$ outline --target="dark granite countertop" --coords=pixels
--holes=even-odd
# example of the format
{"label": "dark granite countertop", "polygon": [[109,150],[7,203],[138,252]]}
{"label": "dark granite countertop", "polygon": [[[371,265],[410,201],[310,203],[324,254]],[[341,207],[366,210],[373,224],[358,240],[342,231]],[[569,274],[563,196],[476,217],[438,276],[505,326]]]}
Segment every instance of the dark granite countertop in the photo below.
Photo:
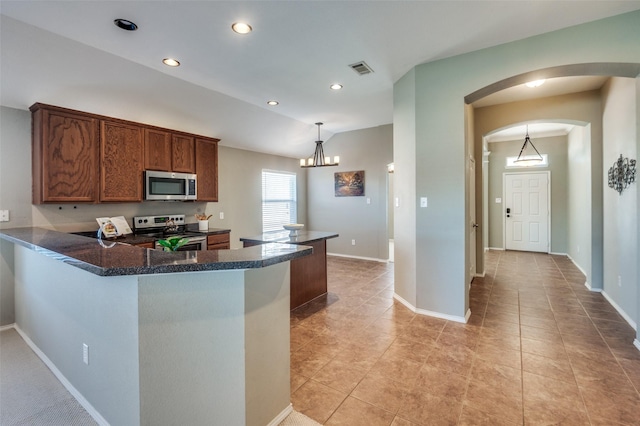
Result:
{"label": "dark granite countertop", "polygon": [[14,228],[0,231],[0,238],[23,246],[45,255],[95,274],[103,276],[138,275],[149,274],[261,268],[312,254],[312,248],[289,244],[268,244],[234,250],[213,250],[170,252],[142,248],[119,242],[103,240],[40,228]]}
{"label": "dark granite countertop", "polygon": [[279,231],[267,232],[257,236],[249,237],[241,237],[239,241],[264,244],[265,243],[271,243],[292,244],[299,245],[311,243],[325,239],[335,238],[339,236],[339,234],[332,232],[311,231],[303,230],[299,230],[295,236],[291,236],[289,230]]}
{"label": "dark granite countertop", "polygon": [[202,234],[207,235],[213,235],[217,234],[230,233],[230,229],[218,228],[210,228],[206,231],[199,231],[198,226],[198,224],[187,224],[186,227],[186,231],[190,233]]}

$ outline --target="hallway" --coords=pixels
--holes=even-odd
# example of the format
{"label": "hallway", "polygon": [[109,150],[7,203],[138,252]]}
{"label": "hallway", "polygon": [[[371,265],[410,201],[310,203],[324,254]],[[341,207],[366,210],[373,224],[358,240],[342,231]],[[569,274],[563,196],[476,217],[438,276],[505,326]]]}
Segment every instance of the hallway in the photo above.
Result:
{"label": "hallway", "polygon": [[584,285],[585,278],[567,257],[520,252],[491,251],[486,254],[487,276],[473,280],[470,298],[472,315],[467,325],[415,314],[393,299],[393,264],[329,257],[329,295],[293,311],[291,315],[291,366],[292,398],[294,408],[319,422],[330,425],[501,425],[544,424],[587,425],[640,424],[640,351],[632,345],[636,333],[600,294],[589,292]]}

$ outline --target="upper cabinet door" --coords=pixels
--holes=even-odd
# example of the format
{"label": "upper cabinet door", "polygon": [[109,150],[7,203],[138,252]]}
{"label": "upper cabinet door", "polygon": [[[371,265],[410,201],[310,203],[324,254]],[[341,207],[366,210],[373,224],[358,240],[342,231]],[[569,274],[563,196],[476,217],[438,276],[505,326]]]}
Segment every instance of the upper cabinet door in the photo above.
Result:
{"label": "upper cabinet door", "polygon": [[195,173],[196,169],[195,164],[195,142],[193,137],[174,134],[172,137],[172,172]]}
{"label": "upper cabinet door", "polygon": [[101,120],[100,147],[101,174],[100,185],[100,201],[127,202],[138,202],[143,200],[143,166],[144,152],[143,148],[144,136],[143,127],[122,123],[114,121]]}
{"label": "upper cabinet door", "polygon": [[145,128],[145,170],[171,171],[172,161],[172,146],[171,135],[169,132],[153,129]]}
{"label": "upper cabinet door", "polygon": [[198,201],[207,201],[218,202],[218,149],[217,140],[201,139],[199,138],[195,140],[196,146],[196,163],[197,185],[197,197]]}
{"label": "upper cabinet door", "polygon": [[32,204],[68,202],[98,202],[98,196],[98,120],[88,115],[75,111],[35,104],[32,108],[32,161],[33,183]]}

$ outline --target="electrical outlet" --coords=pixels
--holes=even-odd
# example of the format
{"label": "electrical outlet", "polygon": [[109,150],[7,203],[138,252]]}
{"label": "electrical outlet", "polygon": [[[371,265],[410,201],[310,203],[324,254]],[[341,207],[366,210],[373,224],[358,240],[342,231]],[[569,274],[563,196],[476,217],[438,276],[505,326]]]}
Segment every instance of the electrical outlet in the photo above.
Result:
{"label": "electrical outlet", "polygon": [[428,201],[427,197],[421,197],[420,200],[420,206],[421,208],[425,208],[428,207]]}
{"label": "electrical outlet", "polygon": [[618,286],[621,287],[622,287],[622,280],[620,274],[618,277]]}
{"label": "electrical outlet", "polygon": [[0,210],[0,222],[8,222],[9,220],[9,210]]}
{"label": "electrical outlet", "polygon": [[89,363],[89,347],[87,344],[83,343],[83,351],[82,355],[83,357],[83,361],[87,366]]}
{"label": "electrical outlet", "polygon": [[224,218],[224,213],[222,212],[219,213],[219,217],[222,221]]}
{"label": "electrical outlet", "polygon": [[371,199],[372,198],[368,197],[366,199],[366,204],[371,204]]}
{"label": "electrical outlet", "polygon": [[581,246],[577,245],[577,253],[580,253],[580,247]]}
{"label": "electrical outlet", "polygon": [[354,239],[352,239],[351,243],[354,247],[356,244],[356,240]]}

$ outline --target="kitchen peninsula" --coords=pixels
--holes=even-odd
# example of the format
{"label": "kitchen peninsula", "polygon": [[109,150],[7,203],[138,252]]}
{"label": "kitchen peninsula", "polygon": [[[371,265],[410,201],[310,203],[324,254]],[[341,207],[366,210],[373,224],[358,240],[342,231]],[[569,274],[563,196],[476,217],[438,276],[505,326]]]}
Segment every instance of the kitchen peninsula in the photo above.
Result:
{"label": "kitchen peninsula", "polygon": [[289,347],[289,268],[286,262],[310,255],[311,247],[278,243],[233,250],[191,251],[171,253],[118,243],[101,245],[96,239],[39,228],[15,228],[1,231],[0,237],[14,244],[16,327],[20,333],[100,424],[185,424],[266,425],[283,418],[290,410]]}
{"label": "kitchen peninsula", "polygon": [[274,243],[300,245],[313,247],[313,254],[304,258],[295,259],[290,262],[290,294],[290,308],[294,309],[322,295],[327,293],[327,276],[326,243],[327,239],[339,237],[338,233],[298,230],[293,235],[288,231],[267,232],[257,236],[239,238],[245,247]]}

